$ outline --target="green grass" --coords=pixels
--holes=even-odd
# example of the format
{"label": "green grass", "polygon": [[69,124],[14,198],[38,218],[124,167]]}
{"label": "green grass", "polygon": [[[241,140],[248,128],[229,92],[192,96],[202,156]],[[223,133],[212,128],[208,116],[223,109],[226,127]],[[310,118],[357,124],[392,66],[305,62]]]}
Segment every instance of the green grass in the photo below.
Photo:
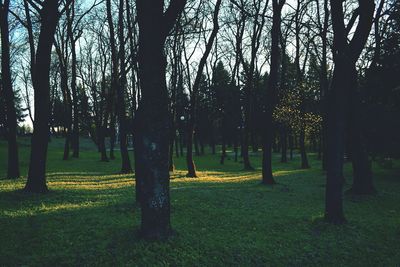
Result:
{"label": "green grass", "polygon": [[[223,265],[264,266],[400,266],[400,164],[396,161],[392,170],[384,170],[374,165],[375,183],[379,192],[376,196],[352,197],[346,195],[344,203],[345,213],[349,222],[343,226],[333,226],[323,222],[325,178],[314,155],[310,155],[311,170],[299,170],[299,157],[287,164],[278,163],[279,155],[274,155],[274,172],[278,185],[271,187],[261,185],[260,154],[252,155],[251,159],[257,170],[253,172],[241,171],[242,165],[229,159],[224,166],[219,165],[218,156],[207,155],[196,158],[200,179],[185,179],[185,167],[183,158],[176,159],[177,170],[171,178],[172,224],[177,233],[173,238],[165,242],[149,242],[138,240],[137,233],[140,222],[140,212],[134,202],[134,180],[132,175],[117,175],[121,164],[118,159],[108,163],[100,162],[98,154],[89,141],[83,141],[80,159],[62,160],[63,139],[55,139],[50,143],[48,165],[48,185],[51,192],[45,195],[30,195],[19,192],[24,187],[29,155],[29,139],[21,139],[20,143],[22,179],[16,181],[0,180],[0,266],[79,266],[84,265],[131,266],[167,265],[180,266],[219,266]],[[4,177],[6,169],[6,143],[0,141],[0,177]],[[351,181],[351,166],[346,164],[347,188]]]}

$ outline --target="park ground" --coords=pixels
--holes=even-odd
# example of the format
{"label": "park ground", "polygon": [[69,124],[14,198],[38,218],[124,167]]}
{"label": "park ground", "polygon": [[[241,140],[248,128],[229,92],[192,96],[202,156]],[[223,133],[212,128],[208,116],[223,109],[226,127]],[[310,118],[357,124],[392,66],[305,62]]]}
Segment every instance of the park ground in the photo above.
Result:
{"label": "park ground", "polygon": [[[141,241],[137,236],[140,223],[140,211],[135,202],[134,175],[117,175],[120,165],[119,159],[107,163],[101,162],[94,146],[87,140],[82,141],[81,158],[62,161],[63,139],[53,138],[49,146],[47,175],[50,193],[43,195],[26,194],[19,191],[24,187],[29,161],[29,139],[20,138],[21,172],[24,177],[15,181],[4,180],[6,168],[6,143],[0,140],[0,266],[222,266],[400,266],[400,162],[396,161],[391,169],[385,169],[375,162],[373,166],[378,195],[357,197],[346,195],[344,199],[344,208],[348,223],[340,227],[323,223],[325,176],[315,155],[310,154],[311,170],[299,170],[299,157],[286,164],[279,163],[279,154],[274,155],[274,174],[278,184],[274,187],[261,185],[260,153],[253,154],[251,160],[256,168],[254,172],[241,171],[242,165],[229,159],[224,166],[219,164],[218,155],[209,155],[195,157],[200,179],[185,179],[185,158],[175,158],[177,170],[171,177],[172,225],[176,233],[171,239],[164,242]],[[351,167],[348,162],[345,168],[347,189],[351,183]]]}

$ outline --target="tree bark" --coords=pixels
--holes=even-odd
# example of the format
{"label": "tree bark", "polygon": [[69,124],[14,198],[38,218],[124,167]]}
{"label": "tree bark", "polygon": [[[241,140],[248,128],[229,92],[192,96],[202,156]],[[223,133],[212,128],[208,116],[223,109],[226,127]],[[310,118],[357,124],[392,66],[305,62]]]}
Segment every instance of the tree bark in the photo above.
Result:
{"label": "tree bark", "polygon": [[136,134],[135,139],[135,154],[136,184],[139,188],[141,209],[141,235],[147,239],[163,239],[171,235],[170,212],[169,179],[169,169],[170,117],[168,105],[169,100],[166,82],[166,59],[164,53],[164,46],[166,38],[185,5],[186,0],[171,0],[168,9],[164,12],[164,1],[151,2],[146,0],[136,0],[139,26],[139,71],[142,94],[136,118],[135,125]]}
{"label": "tree bark", "polygon": [[226,142],[224,138],[223,137],[222,145],[221,156],[220,160],[220,164],[223,165],[225,161],[226,155]]}
{"label": "tree bark", "polygon": [[273,112],[277,101],[278,93],[278,73],[280,61],[280,51],[279,44],[281,21],[281,10],[286,0],[272,0],[273,12],[273,18],[271,36],[271,59],[270,74],[268,80],[268,87],[267,101],[264,114],[265,118],[265,126],[263,130],[263,148],[262,171],[262,183],[268,185],[276,184],[272,172],[272,147],[275,127],[273,121]]}
{"label": "tree bark", "polygon": [[[352,112],[351,121],[349,125],[349,151],[353,167],[353,183],[351,189],[348,190],[347,193],[363,195],[361,194],[376,194],[376,189],[373,183],[372,167],[368,155],[362,131],[360,120],[361,115],[360,112],[361,106],[359,93],[354,86],[352,91],[351,106],[353,111]],[[385,1],[386,0],[380,0],[376,13],[374,21],[374,31],[375,45],[373,57],[369,69],[375,69],[379,59],[381,47],[381,36],[379,33],[379,21]]]}
{"label": "tree bark", "polygon": [[343,173],[343,163],[345,136],[346,114],[348,107],[347,91],[349,88],[348,79],[354,79],[350,73],[356,71],[355,68],[351,68],[351,63],[347,62],[345,56],[339,59],[336,55],[335,64],[335,69],[333,75],[331,89],[328,95],[327,118],[327,127],[328,133],[327,144],[328,148],[327,153],[327,176],[326,193],[325,220],[326,220],[335,224],[341,224],[346,222],[343,211],[342,191],[344,178]]}
{"label": "tree bark", "polygon": [[351,113],[349,126],[348,133],[349,155],[352,162],[353,170],[353,183],[351,188],[347,192],[347,193],[363,195],[364,194],[375,194],[376,190],[373,183],[373,177],[372,172],[371,163],[368,157],[368,153],[365,145],[365,141],[362,134],[361,124],[360,120],[361,116],[359,113],[361,104],[359,100],[360,98],[356,91],[357,85],[354,86],[356,87],[352,87],[351,106],[352,111]]}
{"label": "tree bark", "polygon": [[180,152],[179,154],[180,150],[179,148],[180,144],[179,139],[179,133],[177,136],[175,133],[174,137],[175,147],[175,153],[177,158],[181,157],[180,156]]}
{"label": "tree bark", "polygon": [[[310,168],[308,161],[307,152],[306,154],[305,139],[305,126],[303,125],[300,130],[300,134],[299,138],[301,158],[301,167],[302,169],[306,169]],[[305,122],[301,123],[304,124],[304,123]]]}
{"label": "tree bark", "polygon": [[302,0],[297,0],[297,6],[295,16],[295,35],[296,45],[295,54],[296,76],[296,85],[299,91],[300,95],[300,133],[299,140],[301,160],[301,168],[304,169],[310,168],[306,151],[305,140],[305,129],[306,125],[305,120],[305,94],[304,89],[302,86],[303,77],[303,73],[300,64],[300,40],[301,36],[300,36],[302,25],[302,17],[301,10],[306,6],[302,6]]}
{"label": "tree bark", "polygon": [[322,51],[322,56],[320,76],[320,94],[321,102],[322,124],[321,142],[322,154],[322,168],[325,172],[327,169],[327,156],[326,158],[327,150],[327,126],[326,119],[327,121],[326,108],[326,96],[328,92],[329,86],[327,68],[327,49],[328,43],[327,36],[329,24],[329,17],[328,0],[324,0],[324,20],[323,27],[321,31]]}
{"label": "tree bark", "polygon": [[170,172],[174,172],[175,168],[173,157],[174,151],[175,133],[173,123],[171,126],[172,129],[171,130],[170,142],[169,149],[169,170]]}
{"label": "tree bark", "polygon": [[374,0],[358,0],[359,6],[356,12],[359,12],[359,21],[356,29],[350,42],[348,42],[348,30],[345,28],[342,1],[340,0],[331,0],[331,10],[334,35],[334,43],[333,50],[335,66],[333,76],[331,88],[328,94],[327,100],[328,104],[327,109],[327,174],[325,216],[325,220],[335,224],[341,224],[346,222],[343,211],[342,190],[344,180],[343,171],[343,164],[344,158],[346,128],[351,121],[349,117],[352,90],[357,89],[357,73],[355,65],[367,40],[371,27],[374,8]]}
{"label": "tree bark", "polygon": [[61,89],[63,96],[64,111],[66,115],[66,117],[63,122],[64,124],[64,129],[63,134],[65,138],[63,160],[67,160],[69,159],[71,139],[72,121],[72,109],[71,94],[68,87],[68,47],[66,44],[65,40],[63,40],[63,36],[60,36],[59,42],[55,41],[55,45],[56,51],[58,55],[59,61],[60,66],[59,66],[61,85]]}
{"label": "tree bark", "polygon": [[14,98],[15,98],[12,86],[10,59],[9,25],[8,20],[9,7],[10,1],[6,0],[0,6],[0,11],[1,49],[2,56],[1,57],[1,85],[5,101],[5,108],[8,148],[8,150],[7,179],[14,179],[20,176],[18,151],[17,134],[17,118]]}
{"label": "tree bark", "polygon": [[[116,118],[117,114],[115,114],[117,108],[116,104],[114,100],[110,100],[113,102],[110,112],[110,129],[109,127],[110,139],[109,138],[110,145],[109,158],[112,160],[116,159],[115,158],[114,150],[115,146],[116,136]],[[113,88],[117,89],[117,88],[110,86]],[[112,97],[114,98],[114,93]],[[114,89],[111,90],[114,91]]]}
{"label": "tree bark", "polygon": [[[132,172],[127,145],[127,120],[126,115],[125,94],[127,82],[125,59],[125,49],[124,26],[123,18],[124,14],[124,0],[119,0],[119,20],[118,24],[119,30],[118,36],[120,44],[119,54],[116,49],[114,27],[112,17],[111,0],[106,0],[107,12],[107,18],[109,26],[111,51],[112,57],[112,86],[117,92],[117,106],[116,106],[119,123],[119,139],[121,158],[121,169],[120,173],[126,174]],[[118,66],[120,67],[120,72],[118,72]],[[120,63],[118,64],[118,54]]]}
{"label": "tree bark", "polygon": [[287,163],[287,131],[286,126],[281,126],[281,163]]}
{"label": "tree bark", "polygon": [[207,58],[211,51],[213,44],[215,38],[218,32],[219,28],[218,20],[218,16],[222,0],[217,0],[214,11],[213,18],[213,29],[206,44],[205,52],[200,60],[195,80],[192,88],[189,111],[190,115],[188,120],[187,135],[187,150],[186,159],[188,171],[187,176],[193,178],[197,177],[195,164],[194,164],[192,152],[193,148],[193,138],[196,121],[196,115],[197,97],[202,75],[203,75],[203,70],[206,63]]}
{"label": "tree bark", "polygon": [[68,21],[67,26],[68,37],[70,42],[71,48],[71,80],[72,102],[73,111],[72,126],[72,130],[71,139],[73,154],[71,155],[75,158],[79,158],[79,119],[78,102],[78,98],[76,82],[77,76],[77,66],[76,45],[76,41],[73,30],[73,23],[75,15],[74,4],[74,0],[71,4],[71,7],[68,7],[66,11]]}
{"label": "tree bark", "polygon": [[48,142],[50,133],[49,124],[50,86],[49,76],[51,57],[51,51],[54,40],[54,36],[59,18],[58,5],[58,1],[52,1],[48,0],[43,2],[43,4],[40,15],[41,21],[40,31],[38,44],[34,66],[35,72],[33,78],[33,82],[35,106],[35,117],[33,134],[31,142],[31,149],[29,169],[25,191],[33,193],[46,193],[48,190],[46,183],[46,166]]}

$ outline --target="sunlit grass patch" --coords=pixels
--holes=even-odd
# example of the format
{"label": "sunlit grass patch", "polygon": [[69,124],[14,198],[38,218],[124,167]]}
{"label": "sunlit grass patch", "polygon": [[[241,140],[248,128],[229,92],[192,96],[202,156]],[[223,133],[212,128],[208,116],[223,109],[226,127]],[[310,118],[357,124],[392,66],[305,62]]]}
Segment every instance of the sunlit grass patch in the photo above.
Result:
{"label": "sunlit grass patch", "polygon": [[[50,193],[44,195],[26,194],[21,191],[25,185],[29,154],[29,146],[21,147],[22,172],[24,177],[15,181],[0,180],[0,266],[160,266],[164,265],[183,266],[199,265],[204,266],[364,266],[396,266],[400,261],[400,208],[400,182],[398,178],[399,167],[396,161],[393,170],[383,170],[375,166],[375,179],[379,194],[374,196],[356,198],[349,196],[344,196],[344,206],[348,224],[344,226],[333,226],[323,221],[325,185],[325,176],[315,155],[310,155],[311,169],[301,171],[299,158],[286,164],[279,163],[279,154],[273,157],[274,174],[277,184],[273,186],[261,185],[261,156],[252,153],[251,159],[256,171],[242,171],[243,165],[230,159],[223,165],[219,165],[219,155],[208,155],[195,157],[199,178],[186,178],[185,158],[173,158],[177,170],[171,174],[171,217],[172,225],[177,234],[167,242],[146,242],[137,238],[137,231],[140,226],[140,210],[135,201],[135,174],[119,175],[120,159],[106,163],[99,161],[99,156],[88,141],[82,140],[84,147],[80,159],[62,160],[62,139],[53,139],[50,144],[47,176]],[[347,188],[351,183],[351,169],[347,163],[345,170]],[[0,143],[0,164],[4,164],[4,143]],[[0,177],[5,172],[0,167]]]}

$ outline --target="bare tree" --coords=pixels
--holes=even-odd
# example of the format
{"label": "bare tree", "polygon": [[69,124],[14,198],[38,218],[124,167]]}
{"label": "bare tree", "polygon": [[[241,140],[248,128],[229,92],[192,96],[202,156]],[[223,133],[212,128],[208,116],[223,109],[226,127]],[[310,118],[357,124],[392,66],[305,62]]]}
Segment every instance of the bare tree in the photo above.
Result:
{"label": "bare tree", "polygon": [[[33,62],[31,62],[32,70],[32,78],[35,96],[35,115],[34,128],[31,145],[30,163],[27,181],[25,188],[25,192],[44,193],[48,191],[46,183],[46,170],[47,150],[50,131],[49,130],[50,85],[49,77],[51,58],[51,52],[54,40],[55,33],[59,18],[63,10],[59,11],[59,5],[58,1],[47,0],[42,2],[35,2],[29,1],[30,6],[39,13],[41,23],[36,52],[34,48],[33,39],[31,45],[31,53]],[[26,23],[31,37],[32,29],[32,23]],[[25,0],[26,13],[29,14],[30,12],[27,0]],[[73,0],[68,0],[66,4],[67,7]]]}
{"label": "bare tree", "polygon": [[187,152],[186,156],[187,166],[188,170],[187,177],[197,177],[196,170],[193,160],[193,138],[196,120],[196,109],[198,93],[203,72],[208,57],[210,53],[213,46],[214,39],[215,39],[219,29],[218,16],[221,4],[221,0],[217,0],[214,11],[213,16],[213,28],[211,33],[206,44],[205,51],[202,56],[200,60],[196,75],[192,88],[191,87],[189,117],[187,131]]}
{"label": "bare tree", "polygon": [[116,90],[117,94],[117,105],[116,105],[119,124],[119,135],[121,158],[122,160],[121,173],[129,173],[132,171],[127,148],[127,130],[126,107],[125,102],[126,78],[125,47],[124,26],[124,22],[123,18],[124,14],[124,0],[119,0],[119,15],[118,28],[119,50],[118,52],[115,40],[116,37],[112,17],[111,0],[106,0],[107,14],[107,18],[110,35],[111,59],[111,87],[113,91]]}
{"label": "bare tree", "polygon": [[281,13],[285,0],[272,0],[273,14],[273,21],[271,33],[271,59],[270,74],[268,80],[268,88],[267,101],[264,113],[265,123],[263,135],[263,149],[262,172],[262,184],[275,184],[272,172],[272,146],[274,129],[273,124],[273,111],[277,102],[278,92],[278,86],[280,59],[280,51],[281,21]]}
{"label": "bare tree", "polygon": [[1,77],[0,94],[4,97],[6,121],[7,132],[8,150],[7,178],[12,179],[18,178],[20,176],[18,151],[17,136],[17,118],[14,98],[15,98],[12,86],[10,59],[10,52],[9,29],[8,17],[10,4],[10,0],[0,1],[0,20],[1,42]]}

